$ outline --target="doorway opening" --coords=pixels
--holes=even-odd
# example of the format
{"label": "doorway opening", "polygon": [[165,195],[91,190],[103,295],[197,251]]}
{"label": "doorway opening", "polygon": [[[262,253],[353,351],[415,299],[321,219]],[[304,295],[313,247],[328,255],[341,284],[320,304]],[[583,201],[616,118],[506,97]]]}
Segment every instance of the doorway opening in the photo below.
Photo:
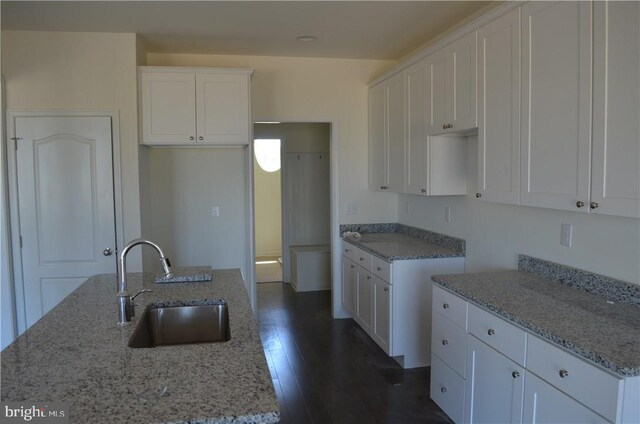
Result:
{"label": "doorway opening", "polygon": [[256,281],[258,285],[265,283],[277,283],[298,293],[331,289],[332,274],[331,269],[331,176],[330,171],[331,123],[308,123],[297,122],[293,123],[254,123],[254,205],[255,209]]}

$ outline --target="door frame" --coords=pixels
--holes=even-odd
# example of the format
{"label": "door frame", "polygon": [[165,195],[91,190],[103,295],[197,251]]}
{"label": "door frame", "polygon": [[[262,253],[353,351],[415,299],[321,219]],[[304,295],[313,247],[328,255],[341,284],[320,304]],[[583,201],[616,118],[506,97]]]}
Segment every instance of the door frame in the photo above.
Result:
{"label": "door frame", "polygon": [[[334,116],[288,116],[256,116],[252,117],[250,148],[250,158],[251,162],[249,183],[250,198],[254,200],[253,163],[253,125],[258,122],[303,123],[327,123],[331,126],[330,137],[330,235],[332,275],[331,292],[331,309],[333,318],[345,318],[349,317],[342,308],[341,303],[342,283],[340,261],[340,251],[339,210],[340,203],[339,198],[339,119]],[[249,215],[251,219],[251,232],[248,256],[251,261],[251,269],[255,277],[255,260],[256,256],[254,231],[255,223],[254,205],[251,201]],[[257,310],[257,285],[254,277],[251,282],[251,298],[255,299],[254,310]]]}
{"label": "door frame", "polygon": [[7,162],[9,206],[11,237],[11,256],[10,260],[13,265],[13,273],[14,279],[13,283],[16,321],[17,325],[16,337],[26,331],[26,310],[24,290],[24,282],[22,266],[22,251],[20,247],[20,229],[18,195],[17,166],[16,144],[12,139],[16,137],[15,130],[15,119],[23,117],[103,117],[111,119],[111,131],[114,201],[114,208],[116,239],[116,253],[119,246],[124,246],[123,231],[122,192],[119,123],[119,114],[117,110],[48,110],[44,109],[32,110],[9,109],[6,113],[7,135]]}

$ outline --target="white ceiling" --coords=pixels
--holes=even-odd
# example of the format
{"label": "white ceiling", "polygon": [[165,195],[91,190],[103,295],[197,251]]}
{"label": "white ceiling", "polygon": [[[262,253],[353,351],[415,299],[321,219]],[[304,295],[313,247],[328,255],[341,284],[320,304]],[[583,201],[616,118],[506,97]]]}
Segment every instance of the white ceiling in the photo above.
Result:
{"label": "white ceiling", "polygon": [[[487,5],[488,1],[136,1],[3,1],[1,2],[2,30],[118,32],[137,32],[147,42],[149,51],[156,52],[323,57],[396,60],[411,52],[449,28]],[[300,35],[315,35],[319,40],[309,43],[300,43],[294,39]]]}

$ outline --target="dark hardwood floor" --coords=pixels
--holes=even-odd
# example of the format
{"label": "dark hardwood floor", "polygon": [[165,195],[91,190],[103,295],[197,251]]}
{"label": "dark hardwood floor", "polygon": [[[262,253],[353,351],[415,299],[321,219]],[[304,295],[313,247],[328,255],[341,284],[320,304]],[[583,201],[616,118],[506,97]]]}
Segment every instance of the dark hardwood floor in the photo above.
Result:
{"label": "dark hardwood floor", "polygon": [[326,423],[362,424],[369,423],[450,423],[449,419],[429,397],[429,368],[404,370],[392,359],[386,355],[352,319],[331,319],[330,291],[295,293],[288,284],[278,283],[258,284],[258,317],[262,341],[281,410],[281,424]]}

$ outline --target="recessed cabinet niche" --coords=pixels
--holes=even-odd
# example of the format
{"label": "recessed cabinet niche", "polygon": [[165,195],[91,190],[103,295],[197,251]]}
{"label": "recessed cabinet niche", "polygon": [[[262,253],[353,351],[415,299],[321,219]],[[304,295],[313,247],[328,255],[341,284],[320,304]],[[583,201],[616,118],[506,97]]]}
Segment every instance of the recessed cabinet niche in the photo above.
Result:
{"label": "recessed cabinet niche", "polygon": [[188,145],[192,144],[213,145],[247,145],[249,141],[250,119],[250,78],[253,71],[243,69],[191,68],[152,67],[139,67],[139,96],[142,145]]}

